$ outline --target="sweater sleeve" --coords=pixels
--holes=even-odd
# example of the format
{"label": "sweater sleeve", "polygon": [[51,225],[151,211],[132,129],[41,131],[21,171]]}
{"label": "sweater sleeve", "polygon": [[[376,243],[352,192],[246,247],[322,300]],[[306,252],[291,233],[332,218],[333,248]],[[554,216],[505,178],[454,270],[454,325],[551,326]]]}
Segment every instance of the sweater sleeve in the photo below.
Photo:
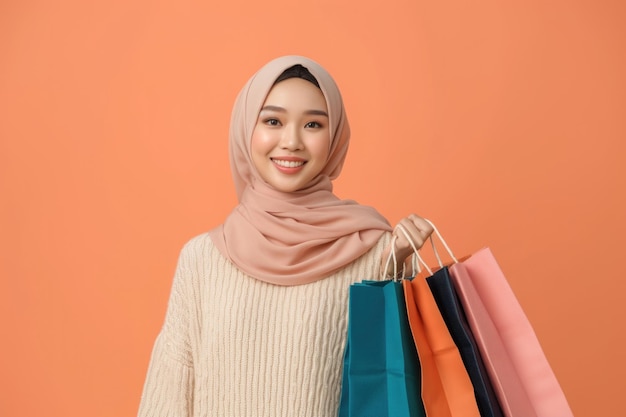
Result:
{"label": "sweater sleeve", "polygon": [[193,296],[189,291],[192,275],[188,269],[184,250],[180,257],[174,278],[164,323],[154,345],[138,412],[138,417],[187,417],[192,415],[194,374],[192,354],[190,344],[190,323],[191,303]]}

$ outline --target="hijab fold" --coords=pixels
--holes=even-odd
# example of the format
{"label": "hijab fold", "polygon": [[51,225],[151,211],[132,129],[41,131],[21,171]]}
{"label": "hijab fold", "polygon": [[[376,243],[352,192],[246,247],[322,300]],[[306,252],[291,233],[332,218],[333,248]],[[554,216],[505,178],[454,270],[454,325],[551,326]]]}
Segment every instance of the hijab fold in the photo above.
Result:
{"label": "hijab fold", "polygon": [[[210,232],[210,236],[218,250],[245,273],[260,280],[279,285],[300,285],[322,279],[350,263],[373,247],[385,231],[391,230],[389,223],[374,209],[351,200],[342,200],[333,194],[332,181],[340,174],[348,149],[350,131],[339,89],[331,76],[317,63],[307,58],[298,56],[284,56],[270,62],[253,75],[238,95],[232,112],[229,139],[229,149],[231,168],[239,202],[223,224]],[[329,116],[331,147],[327,164],[320,174],[302,189],[291,193],[275,190],[261,178],[254,166],[250,152],[251,136],[261,108],[277,77],[286,69],[297,64],[305,66],[317,80],[326,100]]]}

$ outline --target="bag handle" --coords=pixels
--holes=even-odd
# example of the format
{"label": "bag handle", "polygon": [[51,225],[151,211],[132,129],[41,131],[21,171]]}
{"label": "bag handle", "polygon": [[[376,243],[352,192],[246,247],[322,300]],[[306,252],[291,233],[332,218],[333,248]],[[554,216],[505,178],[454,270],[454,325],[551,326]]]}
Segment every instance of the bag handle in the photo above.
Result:
{"label": "bag handle", "polygon": [[[442,244],[453,261],[454,263],[458,263],[457,259],[444,239],[433,222],[427,219],[423,219],[430,224],[433,229],[434,233]],[[443,263],[440,258],[438,253],[433,239],[431,234],[430,238],[431,244],[440,267],[443,267]]]}
{"label": "bag handle", "polygon": [[[417,257],[417,264],[418,268],[417,269],[418,273],[421,272],[419,267],[420,263],[432,276],[432,271],[429,267],[423,260],[419,254],[419,252],[415,244],[411,238],[408,232],[404,226],[400,224],[396,225],[396,229],[400,231],[405,237],[413,249],[414,253],[413,259],[414,263]],[[414,276],[415,274],[415,267],[414,269]]]}
{"label": "bag handle", "polygon": [[[432,275],[432,270],[428,266],[423,260],[419,254],[419,252],[414,242],[411,238],[408,232],[404,226],[399,223],[395,228],[402,233],[412,247],[414,251],[414,256],[413,260],[417,259],[425,268]],[[444,239],[433,222],[427,219],[423,219],[433,228],[434,235],[435,234],[446,250],[448,254],[455,264],[459,262]],[[438,263],[440,268],[443,268],[444,266],[443,262],[440,256],[434,241],[432,234],[429,238],[433,251]],[[395,245],[395,239],[393,244]],[[395,250],[395,246],[393,247]]]}
{"label": "bag handle", "polygon": [[[405,273],[405,266],[403,262],[401,275],[398,274],[398,265],[396,251],[396,247],[397,235],[393,235],[391,241],[391,249],[381,273],[381,279],[384,279],[388,277],[386,274],[389,268],[391,261],[393,261],[394,269],[392,279],[397,282],[401,281],[404,277]],[[406,230],[401,230],[405,235],[413,248],[414,252],[417,256],[412,258],[412,267],[413,277],[422,272],[420,265],[417,260],[430,272],[428,265],[419,256],[416,246],[409,238]]]}
{"label": "bag handle", "polygon": [[[426,262],[422,259],[415,243],[406,229],[402,224],[397,224],[395,229],[402,233],[411,246],[414,252],[412,259],[412,263],[413,277],[421,272],[421,266],[432,275],[433,273],[431,269]],[[382,272],[382,278],[383,280],[392,260],[394,265],[393,276],[394,281],[400,281],[404,277],[405,269],[405,264],[402,265],[402,278],[398,274],[398,267],[396,251],[396,247],[397,235],[393,234],[391,242],[391,249]],[[437,228],[431,220],[424,219],[433,229],[433,233],[439,240],[454,263],[458,263],[457,259]],[[439,254],[432,234],[429,238],[435,256],[440,268],[445,267]]]}
{"label": "bag handle", "polygon": [[393,259],[393,277],[391,277],[395,282],[399,281],[397,270],[398,268],[397,261],[397,257],[395,252],[397,236],[393,235],[391,241],[391,245],[390,252],[388,256],[384,266],[381,272],[381,280],[387,279],[387,272],[389,268],[391,262]]}

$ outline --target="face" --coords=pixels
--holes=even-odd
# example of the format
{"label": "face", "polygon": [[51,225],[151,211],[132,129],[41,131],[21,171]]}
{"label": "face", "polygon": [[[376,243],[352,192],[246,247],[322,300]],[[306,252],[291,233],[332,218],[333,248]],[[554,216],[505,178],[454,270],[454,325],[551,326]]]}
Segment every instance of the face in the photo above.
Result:
{"label": "face", "polygon": [[261,177],[276,190],[284,192],[292,192],[302,189],[322,171],[329,157],[330,135],[328,111],[325,99],[320,89],[308,81],[298,78],[291,78],[280,82],[273,87],[267,97],[259,114],[251,139],[251,153],[253,162]]}

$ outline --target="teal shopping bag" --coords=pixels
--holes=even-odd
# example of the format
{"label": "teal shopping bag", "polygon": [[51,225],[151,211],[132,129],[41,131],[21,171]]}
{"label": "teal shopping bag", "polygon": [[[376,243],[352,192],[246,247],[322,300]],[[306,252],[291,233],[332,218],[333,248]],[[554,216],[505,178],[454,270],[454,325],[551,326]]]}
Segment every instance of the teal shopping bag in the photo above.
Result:
{"label": "teal shopping bag", "polygon": [[402,283],[394,281],[365,281],[351,285],[349,293],[349,316],[347,340],[345,351],[339,417],[426,417],[421,397],[421,372],[417,353],[408,321]]}

